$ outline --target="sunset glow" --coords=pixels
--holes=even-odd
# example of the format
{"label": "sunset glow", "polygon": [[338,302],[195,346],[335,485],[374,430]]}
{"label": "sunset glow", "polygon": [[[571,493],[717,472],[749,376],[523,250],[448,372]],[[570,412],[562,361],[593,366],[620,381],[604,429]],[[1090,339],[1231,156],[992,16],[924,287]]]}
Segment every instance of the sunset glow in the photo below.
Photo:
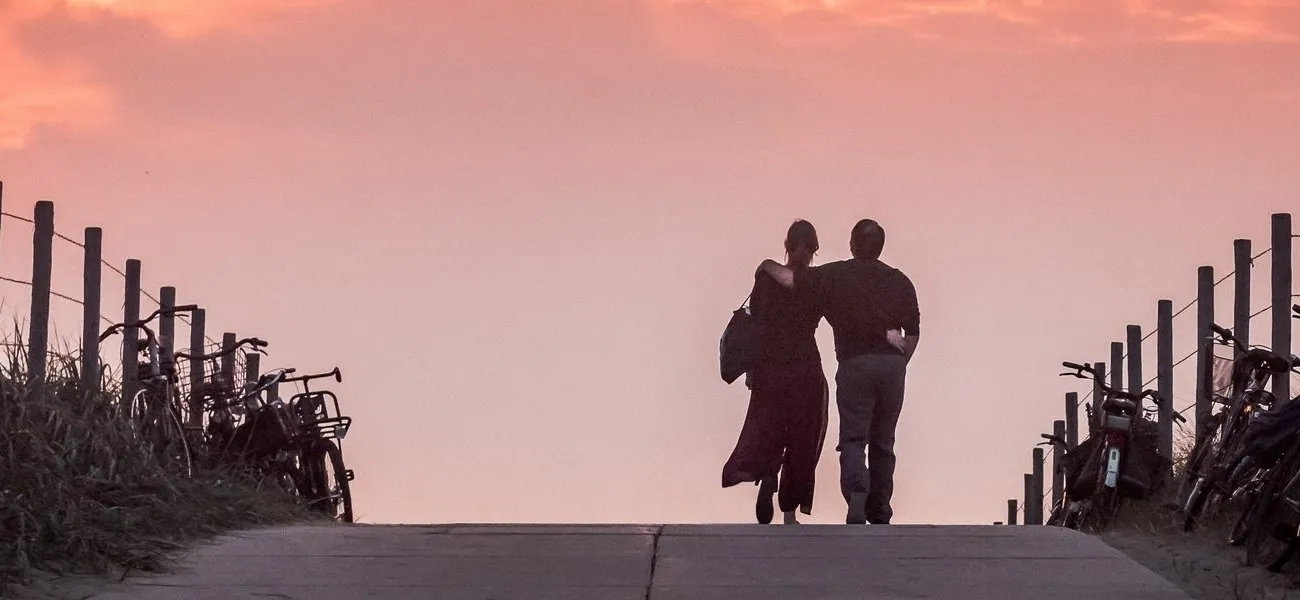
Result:
{"label": "sunset glow", "polygon": [[1300,43],[1300,3],[1296,0],[1214,0],[1195,2],[1168,0],[1129,0],[1125,2],[1099,2],[1087,0],[649,0],[668,7],[705,6],[773,27],[787,26],[791,20],[820,16],[862,27],[898,28],[923,39],[962,38],[999,23],[1019,28],[1022,35],[1039,42],[1095,42],[1148,41],[1222,43]]}
{"label": "sunset glow", "polygon": [[[179,299],[208,307],[209,334],[255,335],[272,342],[262,366],[343,371],[340,398],[353,421],[345,450],[362,522],[745,522],[753,519],[753,489],[721,489],[718,476],[745,414],[746,390],[718,380],[718,338],[763,258],[783,258],[782,236],[793,219],[806,218],[819,229],[818,264],[847,257],[849,228],[861,218],[878,219],[889,233],[884,257],[916,282],[925,334],[910,372],[899,438],[898,522],[987,522],[1005,517],[1006,499],[1020,495],[1034,445],[1061,415],[1064,393],[1080,388],[1057,377],[1060,361],[1097,362],[1132,323],[1152,329],[1159,298],[1181,306],[1195,296],[1198,265],[1232,271],[1232,241],[1241,236],[1265,250],[1269,213],[1300,207],[1300,0],[0,0],[0,166],[5,211],[25,215],[39,198],[56,201],[58,232],[76,239],[87,226],[103,226],[105,259],[141,258],[146,289],[176,286]],[[842,523],[833,407],[810,523]],[[0,238],[0,276],[28,281],[32,234],[16,221]],[[79,248],[59,245],[53,290],[74,297],[82,290]],[[1175,355],[1191,351],[1196,310],[1175,323]],[[0,320],[18,315],[31,290],[6,287]],[[1193,395],[1194,360],[1175,374],[1178,409]],[[1255,264],[1255,311],[1268,302],[1268,260]],[[835,370],[830,327],[816,331],[831,387]],[[78,307],[63,302],[60,332],[80,332]],[[117,279],[102,306],[119,312],[123,288]],[[1230,321],[1233,304],[1226,295],[1216,305]]]}
{"label": "sunset glow", "polygon": [[70,130],[78,130],[112,122],[113,93],[92,70],[76,60],[51,60],[28,53],[19,40],[24,36],[36,36],[43,22],[67,17],[92,26],[107,25],[114,19],[138,20],[183,44],[186,39],[225,29],[255,34],[270,19],[295,11],[331,4],[336,0],[16,0],[0,4],[0,81],[5,88],[0,97],[0,148],[17,148],[25,144],[35,128],[45,126]]}

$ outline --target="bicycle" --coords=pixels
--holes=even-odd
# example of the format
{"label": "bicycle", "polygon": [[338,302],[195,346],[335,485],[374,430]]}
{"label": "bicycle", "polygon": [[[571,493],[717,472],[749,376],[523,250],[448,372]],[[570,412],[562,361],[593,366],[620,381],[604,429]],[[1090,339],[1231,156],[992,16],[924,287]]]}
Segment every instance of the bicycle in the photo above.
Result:
{"label": "bicycle", "polygon": [[[1271,409],[1277,399],[1266,389],[1273,373],[1286,372],[1290,369],[1290,361],[1266,348],[1258,346],[1246,347],[1227,330],[1213,323],[1210,327],[1217,336],[1216,343],[1232,347],[1242,353],[1233,363],[1232,390],[1229,399],[1213,394],[1211,401],[1224,407],[1202,425],[1185,471],[1185,481],[1191,488],[1184,503],[1184,531],[1191,532],[1203,514],[1211,513],[1227,498],[1237,498],[1239,488],[1251,479],[1253,464],[1245,459],[1246,429],[1253,418]],[[1236,530],[1230,537],[1230,541],[1241,540]]]}
{"label": "bicycle", "polygon": [[[329,416],[324,399],[333,398],[334,412],[338,413],[337,397],[331,392],[311,392],[309,381],[331,376],[341,383],[341,373],[337,368],[328,373],[290,377],[297,370],[290,368],[272,371],[245,385],[242,392],[209,402],[210,410],[215,414],[207,431],[208,447],[221,449],[215,453],[218,465],[247,469],[273,479],[287,492],[313,509],[349,523],[353,520],[352,501],[349,484],[355,474],[344,467],[340,446],[331,440],[342,440],[352,420],[344,416]],[[287,402],[278,397],[269,402],[263,401],[262,394],[277,383],[303,382],[306,391],[295,395]],[[223,415],[244,415],[237,425],[233,419]]]}
{"label": "bicycle", "polygon": [[[297,442],[302,451],[302,464],[309,506],[344,522],[353,523],[353,514],[350,484],[355,478],[354,471],[345,467],[342,454],[342,441],[350,428],[351,418],[341,415],[337,396],[329,390],[312,391],[309,384],[312,380],[332,377],[337,383],[342,381],[340,369],[336,368],[326,373],[285,378],[284,382],[298,382],[303,384],[303,391],[291,397],[289,405],[299,427]],[[327,400],[332,403],[333,410],[331,414]]]}
{"label": "bicycle", "polygon": [[[192,454],[208,467],[215,467],[220,461],[211,450],[210,440],[229,432],[242,415],[241,392],[233,386],[233,382],[219,380],[213,381],[202,381],[191,392],[190,405],[197,410],[198,422],[187,427],[195,440],[191,445]],[[256,337],[239,339],[231,346],[212,353],[196,355],[178,351],[175,355],[177,361],[188,360],[198,363],[212,362],[211,373],[220,373],[219,360],[247,347],[253,352],[265,355],[268,343]],[[204,365],[200,364],[196,368],[208,370]],[[198,449],[205,450],[201,454]]]}
{"label": "bicycle", "polygon": [[[1076,499],[1069,502],[1061,519],[1074,524],[1076,529],[1103,529],[1117,514],[1122,497],[1143,497],[1150,485],[1145,486],[1131,477],[1126,477],[1135,422],[1147,422],[1140,408],[1141,401],[1149,397],[1158,405],[1166,402],[1155,389],[1134,393],[1112,388],[1105,383],[1101,375],[1089,365],[1064,362],[1063,367],[1074,370],[1059,375],[1093,380],[1103,394],[1098,410],[1102,413],[1100,424],[1091,422],[1089,439],[1072,451],[1077,461],[1080,452],[1084,453],[1085,459],[1070,487]],[[1185,417],[1173,412],[1175,422],[1185,422]],[[1095,463],[1096,471],[1089,474],[1087,467]]]}
{"label": "bicycle", "polygon": [[129,400],[126,409],[128,417],[139,440],[149,445],[166,468],[186,478],[193,477],[192,458],[178,411],[174,363],[162,364],[157,336],[147,325],[160,316],[197,311],[198,305],[184,305],[166,309],[160,308],[145,319],[133,322],[113,324],[99,338],[100,345],[114,335],[127,329],[139,329],[145,333],[145,346],[139,350],[149,358],[147,364],[136,362],[137,375],[140,385]]}
{"label": "bicycle", "polygon": [[[1053,505],[1052,510],[1045,524],[1049,526],[1059,526],[1073,529],[1077,527],[1076,521],[1077,511],[1070,510],[1073,495],[1069,492],[1068,485],[1061,492],[1061,499]],[[1041,446],[1057,447],[1061,448],[1063,457],[1071,451],[1063,437],[1053,434],[1039,434],[1045,441],[1036,445]],[[1064,466],[1054,465],[1054,469],[1064,469]]]}
{"label": "bicycle", "polygon": [[[1290,440],[1269,472],[1248,510],[1251,514],[1246,543],[1248,565],[1263,564],[1269,571],[1278,572],[1289,562],[1300,548],[1300,420],[1295,420],[1295,427],[1290,428]],[[1293,355],[1291,360],[1292,372],[1300,372],[1300,358]],[[1300,319],[1300,305],[1294,305],[1292,318]],[[1283,410],[1296,405],[1291,403],[1300,402],[1300,395],[1284,405]]]}

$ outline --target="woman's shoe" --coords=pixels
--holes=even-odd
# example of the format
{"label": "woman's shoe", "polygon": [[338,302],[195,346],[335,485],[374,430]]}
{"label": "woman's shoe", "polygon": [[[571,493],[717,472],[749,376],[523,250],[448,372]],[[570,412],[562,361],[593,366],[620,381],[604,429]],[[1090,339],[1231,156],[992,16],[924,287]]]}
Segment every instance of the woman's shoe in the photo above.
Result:
{"label": "woman's shoe", "polygon": [[771,524],[775,510],[773,502],[773,496],[777,490],[777,483],[775,478],[766,478],[760,483],[757,497],[755,510],[757,519],[760,524]]}

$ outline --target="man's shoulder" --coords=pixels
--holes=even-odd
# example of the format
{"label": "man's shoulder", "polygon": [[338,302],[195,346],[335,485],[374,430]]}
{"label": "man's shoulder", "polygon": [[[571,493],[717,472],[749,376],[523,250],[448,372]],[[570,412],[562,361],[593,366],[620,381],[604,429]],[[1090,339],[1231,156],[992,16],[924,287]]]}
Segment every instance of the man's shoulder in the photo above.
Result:
{"label": "man's shoulder", "polygon": [[854,259],[845,259],[826,263],[812,267],[820,273],[838,273],[843,272],[847,269],[851,268]]}
{"label": "man's shoulder", "polygon": [[910,279],[902,269],[881,261],[877,261],[878,265],[883,269],[892,275],[910,282]]}
{"label": "man's shoulder", "polygon": [[891,287],[905,294],[915,294],[915,285],[908,275],[902,270],[898,268],[882,262],[881,264],[887,274],[888,279],[892,281]]}

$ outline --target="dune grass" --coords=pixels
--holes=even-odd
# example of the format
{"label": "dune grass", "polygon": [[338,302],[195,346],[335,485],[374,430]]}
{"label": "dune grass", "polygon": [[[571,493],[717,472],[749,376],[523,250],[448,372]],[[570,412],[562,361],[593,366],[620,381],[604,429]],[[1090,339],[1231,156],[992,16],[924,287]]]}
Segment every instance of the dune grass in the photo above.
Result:
{"label": "dune grass", "polygon": [[107,377],[102,391],[86,390],[79,375],[78,361],[69,353],[50,356],[45,386],[32,386],[27,380],[26,356],[21,344],[7,344],[0,367],[0,596],[39,573],[120,574],[135,570],[154,571],[166,569],[175,552],[189,542],[238,528],[312,520],[310,515],[285,494],[248,476],[222,471],[198,471],[191,480],[172,475],[133,438],[131,429],[116,407],[120,383]]}

